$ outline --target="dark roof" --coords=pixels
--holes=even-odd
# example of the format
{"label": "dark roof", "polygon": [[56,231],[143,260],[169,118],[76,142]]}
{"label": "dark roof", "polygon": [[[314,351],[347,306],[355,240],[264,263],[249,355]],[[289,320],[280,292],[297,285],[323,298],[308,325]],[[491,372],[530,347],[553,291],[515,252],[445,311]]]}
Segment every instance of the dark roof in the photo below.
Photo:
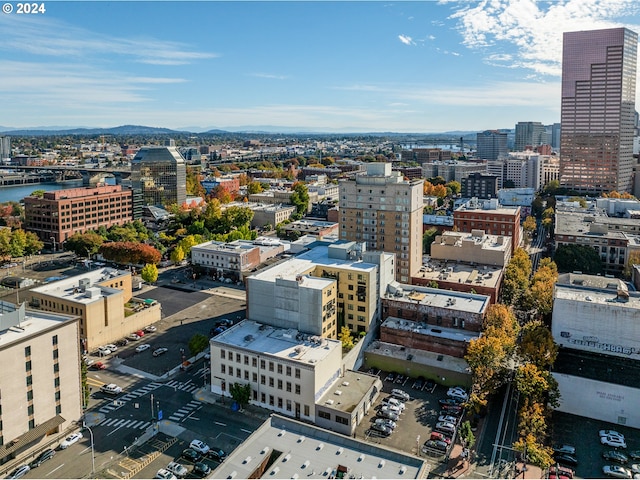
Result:
{"label": "dark roof", "polygon": [[566,348],[561,348],[552,371],[558,373],[582,377],[603,382],[637,388],[640,375],[640,361],[628,358],[611,355],[603,355]]}

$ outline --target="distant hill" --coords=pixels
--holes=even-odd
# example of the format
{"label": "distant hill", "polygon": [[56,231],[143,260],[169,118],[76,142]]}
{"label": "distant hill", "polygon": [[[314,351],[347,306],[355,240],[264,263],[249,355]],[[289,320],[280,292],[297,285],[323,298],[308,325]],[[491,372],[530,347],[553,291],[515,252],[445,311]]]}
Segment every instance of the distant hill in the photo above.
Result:
{"label": "distant hill", "polygon": [[188,133],[170,129],[144,126],[130,125],[117,126],[119,127],[103,128],[50,128],[40,127],[32,129],[12,130],[5,127],[0,127],[6,129],[1,133],[17,136],[32,136],[55,135],[143,135]]}

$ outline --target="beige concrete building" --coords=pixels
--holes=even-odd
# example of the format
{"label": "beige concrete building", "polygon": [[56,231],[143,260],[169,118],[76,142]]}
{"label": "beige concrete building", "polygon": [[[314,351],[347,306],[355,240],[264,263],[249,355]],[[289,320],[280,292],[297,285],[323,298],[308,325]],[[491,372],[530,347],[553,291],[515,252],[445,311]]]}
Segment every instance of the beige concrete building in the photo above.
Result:
{"label": "beige concrete building", "polygon": [[457,232],[445,232],[437,236],[431,247],[431,257],[436,260],[444,260],[498,266],[506,266],[511,258],[512,250],[511,237],[498,235],[488,235],[482,230],[473,230],[469,233]]}
{"label": "beige concrete building", "polygon": [[232,384],[251,385],[252,391],[250,399],[252,404],[283,414],[311,422],[315,421],[315,402],[322,390],[335,381],[341,373],[342,345],[340,341],[304,334],[295,329],[283,329],[245,319],[210,340],[211,364],[211,391],[216,394],[230,397],[229,389]]}
{"label": "beige concrete building", "polygon": [[257,267],[260,263],[260,247],[250,242],[243,242],[237,241],[228,243],[215,241],[210,241],[191,247],[191,258],[192,264],[197,265],[203,268],[211,275],[217,278],[223,277],[238,281],[242,276],[242,272],[247,272]]}
{"label": "beige concrete building", "polygon": [[422,246],[423,180],[404,181],[401,172],[393,172],[391,163],[368,163],[366,172],[355,175],[355,180],[343,180],[339,182],[340,188],[339,204],[340,212],[340,239],[366,243],[369,250],[385,251],[396,254],[395,276],[397,281],[409,283],[412,276],[421,266]]}
{"label": "beige concrete building", "polygon": [[247,315],[250,319],[282,328],[294,328],[307,333],[335,339],[342,325],[346,325],[352,332],[367,332],[374,321],[380,318],[379,297],[393,279],[394,255],[381,252],[366,252],[366,245],[354,242],[319,244],[307,252],[265,269],[247,278]]}
{"label": "beige concrete building", "polygon": [[106,267],[37,287],[29,291],[29,304],[43,310],[79,316],[79,339],[83,352],[91,352],[99,346],[116,341],[159,320],[161,316],[160,304],[146,305],[142,308],[127,307],[128,302],[132,299],[132,280],[130,272]]}
{"label": "beige concrete building", "polygon": [[31,459],[30,454],[49,445],[56,446],[58,441],[65,433],[82,416],[82,401],[80,376],[79,325],[77,316],[63,315],[25,309],[25,303],[19,307],[6,302],[0,302],[0,382],[0,465],[15,459]]}
{"label": "beige concrete building", "polygon": [[288,204],[273,204],[246,202],[232,202],[222,207],[226,209],[233,206],[249,208],[254,214],[254,216],[250,224],[252,228],[262,229],[266,225],[270,225],[273,229],[280,223],[291,218],[291,217],[296,211],[296,207]]}
{"label": "beige concrete building", "polygon": [[[249,195],[249,201],[252,202],[273,205],[283,204],[286,205],[291,205],[290,197],[294,192],[290,189],[276,189],[274,190],[270,190],[263,192]],[[308,212],[311,212],[312,203],[318,202],[319,198],[318,191],[308,191],[309,199]]]}

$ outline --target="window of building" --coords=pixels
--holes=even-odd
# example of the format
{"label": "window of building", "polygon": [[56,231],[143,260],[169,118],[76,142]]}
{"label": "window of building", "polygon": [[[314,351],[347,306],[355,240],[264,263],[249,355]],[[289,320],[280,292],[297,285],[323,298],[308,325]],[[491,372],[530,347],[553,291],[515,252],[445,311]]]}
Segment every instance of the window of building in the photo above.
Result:
{"label": "window of building", "polygon": [[274,371],[274,364],[273,362],[269,362],[269,371],[272,372]]}
{"label": "window of building", "polygon": [[349,420],[347,417],[339,416],[341,415],[336,415],[335,419],[336,423],[347,425],[349,424]]}
{"label": "window of building", "polygon": [[256,357],[252,357],[252,367],[257,367],[257,359]]}
{"label": "window of building", "polygon": [[229,374],[229,376],[233,376],[234,372],[233,367],[229,366],[228,372]]}
{"label": "window of building", "polygon": [[32,362],[29,360],[25,362],[25,368],[27,372],[31,371],[32,367]]}
{"label": "window of building", "polygon": [[31,429],[35,428],[35,419],[31,419],[30,421],[29,419],[29,429]]}
{"label": "window of building", "polygon": [[236,376],[237,378],[241,378],[242,376],[242,370],[239,368],[237,368],[236,371]]}
{"label": "window of building", "polygon": [[54,387],[59,387],[60,385],[60,379],[59,377],[55,377],[54,380]]}
{"label": "window of building", "polygon": [[58,414],[58,415],[62,413],[62,409],[61,405],[56,405],[56,414]]}
{"label": "window of building", "polygon": [[261,375],[260,378],[260,383],[263,385],[267,384],[266,383],[266,377],[265,375]]}
{"label": "window of building", "polygon": [[53,368],[54,373],[58,373],[59,371],[59,363],[55,362],[57,363],[54,363]]}
{"label": "window of building", "polygon": [[274,387],[275,383],[274,379],[273,377],[269,377],[269,387]]}
{"label": "window of building", "polygon": [[224,364],[220,364],[220,370],[222,374],[225,374],[226,372],[226,365]]}
{"label": "window of building", "polygon": [[54,360],[58,359],[59,357],[59,351],[60,350],[57,349],[53,350],[53,356]]}
{"label": "window of building", "polygon": [[258,379],[258,377],[257,373],[253,372],[255,373],[252,373],[252,381],[255,383],[257,383]]}
{"label": "window of building", "polygon": [[58,345],[58,336],[56,335],[55,334],[52,338],[52,343],[54,346]]}
{"label": "window of building", "polygon": [[225,359],[226,351],[223,349],[221,349],[220,352],[220,357],[221,359]]}
{"label": "window of building", "polygon": [[266,395],[265,393],[261,393],[261,400],[260,400],[262,404],[266,403]]}
{"label": "window of building", "polygon": [[283,381],[280,379],[278,379],[277,386],[278,389],[281,390],[283,389]]}
{"label": "window of building", "polygon": [[288,400],[287,398],[286,403],[286,410],[288,411],[292,411],[292,404],[291,400]]}
{"label": "window of building", "polygon": [[301,369],[297,368],[295,370],[295,378],[300,378],[300,370]]}
{"label": "window of building", "polygon": [[28,386],[32,385],[32,375],[28,375],[26,378],[26,385]]}
{"label": "window of building", "polygon": [[244,363],[245,365],[249,365],[249,359],[248,355],[245,355],[244,358]]}
{"label": "window of building", "polygon": [[237,353],[236,354],[236,361],[237,363],[241,363],[241,354]]}
{"label": "window of building", "polygon": [[283,372],[283,366],[280,364],[278,364],[277,367],[277,373],[281,375]]}
{"label": "window of building", "polygon": [[287,366],[286,369],[286,376],[289,376],[290,377],[292,373],[292,368],[289,366]]}
{"label": "window of building", "polygon": [[244,379],[248,381],[249,379],[249,372],[250,371],[246,370],[244,372]]}
{"label": "window of building", "polygon": [[278,397],[277,400],[277,405],[279,409],[282,409],[283,407],[283,399],[280,397]]}
{"label": "window of building", "polygon": [[298,396],[301,392],[300,384],[295,384],[295,394],[298,394]]}
{"label": "window of building", "polygon": [[331,414],[328,412],[320,410],[319,412],[318,410],[318,417],[321,418],[329,420],[331,420]]}
{"label": "window of building", "polygon": [[308,417],[310,414],[310,410],[309,405],[304,405],[304,415]]}
{"label": "window of building", "polygon": [[32,347],[28,346],[26,347],[25,348],[25,357],[29,357],[31,354],[31,348]]}
{"label": "window of building", "polygon": [[291,382],[286,382],[286,390],[287,392],[291,392],[292,390],[292,386]]}
{"label": "window of building", "polygon": [[34,413],[34,407],[33,405],[29,405],[28,408],[28,415],[33,415]]}
{"label": "window of building", "polygon": [[260,367],[261,369],[265,369],[266,362],[264,361],[266,360],[261,360],[260,363]]}
{"label": "window of building", "polygon": [[33,400],[33,390],[29,389],[27,392],[27,399],[28,401]]}

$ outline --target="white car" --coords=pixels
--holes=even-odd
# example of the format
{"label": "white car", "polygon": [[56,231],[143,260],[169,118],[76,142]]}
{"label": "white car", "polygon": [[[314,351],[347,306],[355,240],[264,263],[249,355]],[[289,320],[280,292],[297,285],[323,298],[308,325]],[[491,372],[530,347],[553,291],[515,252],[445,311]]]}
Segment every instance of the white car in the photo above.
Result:
{"label": "white car", "polygon": [[188,471],[185,466],[184,466],[179,463],[175,462],[171,462],[167,465],[166,469],[177,477],[185,477],[188,473]]}
{"label": "white car", "polygon": [[147,333],[153,333],[157,331],[157,328],[155,326],[151,325],[146,327],[145,326],[144,331]]}
{"label": "white car", "polygon": [[201,454],[205,455],[209,452],[210,448],[206,443],[200,440],[195,439],[190,443],[189,447]]}
{"label": "white car", "polygon": [[111,383],[111,384],[102,385],[101,390],[104,394],[105,393],[112,395],[117,395],[121,393],[123,389],[115,384]]}
{"label": "white car", "polygon": [[391,391],[391,395],[396,398],[397,398],[402,401],[405,402],[410,400],[410,395],[404,391],[400,389],[394,389]]}
{"label": "white car", "polygon": [[109,344],[105,345],[105,349],[106,348],[112,352],[114,352],[119,348],[114,344]]}
{"label": "white car", "polygon": [[602,468],[603,473],[608,476],[616,478],[629,479],[633,478],[631,472],[627,469],[623,467],[615,465],[607,465]]}
{"label": "white car", "polygon": [[174,475],[174,474],[169,471],[165,469],[159,469],[156,474],[154,478],[154,479],[173,480],[178,478]]}
{"label": "white car", "polygon": [[403,411],[399,408],[395,406],[391,405],[385,405],[380,408],[380,412],[384,414],[391,413],[392,413],[399,416],[402,412]]}
{"label": "white car", "polygon": [[98,352],[100,356],[103,356],[108,355],[112,353],[111,350],[104,346],[99,346],[98,348]]}
{"label": "white car", "polygon": [[610,446],[616,448],[627,448],[627,445],[623,437],[610,435],[600,436],[600,444]]}
{"label": "white car", "polygon": [[640,474],[640,464],[636,463],[633,464],[629,466],[629,467],[633,474]]}
{"label": "white car", "polygon": [[456,429],[455,424],[448,422],[438,422],[437,424],[436,422],[435,430],[442,432],[451,434],[455,433]]}
{"label": "white car", "polygon": [[601,430],[599,431],[599,435],[600,437],[607,436],[615,436],[624,439],[624,435],[616,431],[612,430]]}
{"label": "white car", "polygon": [[72,434],[65,438],[65,439],[60,445],[60,449],[65,449],[72,445],[76,443],[81,439],[83,438],[83,434],[81,432],[77,432]]}
{"label": "white car", "polygon": [[457,398],[462,399],[460,400],[467,401],[468,399],[468,394],[465,390],[460,387],[452,387],[448,389],[447,394],[448,397]]}
{"label": "white car", "polygon": [[137,346],[135,350],[139,353],[144,351],[152,347],[148,344],[142,344],[138,346]]}
{"label": "white car", "polygon": [[394,397],[387,397],[382,400],[382,404],[388,406],[392,406],[397,407],[402,412],[405,408],[405,404],[396,398]]}

